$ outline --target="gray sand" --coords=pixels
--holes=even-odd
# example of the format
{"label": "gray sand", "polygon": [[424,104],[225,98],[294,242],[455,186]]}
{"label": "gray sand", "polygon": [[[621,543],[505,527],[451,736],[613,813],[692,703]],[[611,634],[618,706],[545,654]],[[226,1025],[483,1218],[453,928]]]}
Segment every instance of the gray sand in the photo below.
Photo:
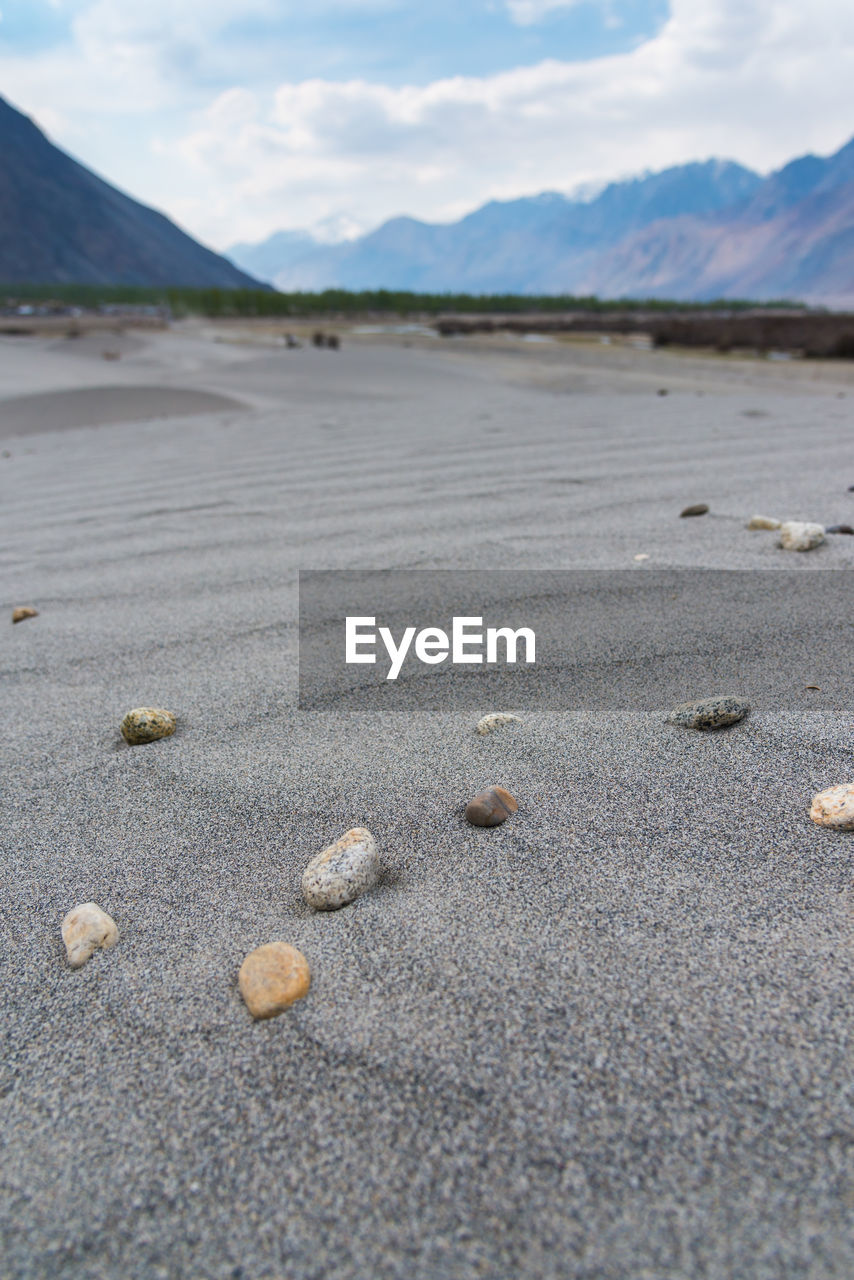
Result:
{"label": "gray sand", "polygon": [[157,418],[166,419],[242,408],[241,403],[228,397],[202,391],[168,387],[119,385],[67,389],[8,398],[0,402],[0,438],[4,438],[92,426],[142,422]]}
{"label": "gray sand", "polygon": [[[466,1280],[470,1277],[666,1280],[849,1276],[854,1270],[850,1044],[854,835],[818,830],[806,815],[814,791],[853,778],[851,721],[797,705],[709,736],[673,729],[658,714],[532,713],[502,733],[475,737],[477,715],[296,712],[296,570],[301,567],[635,567],[638,552],[653,566],[851,569],[854,537],[797,558],[742,526],[753,512],[838,523],[854,516],[851,372],[555,344],[346,341],[341,353],[235,347],[190,329],[146,338],[115,367],[35,341],[0,340],[0,383],[11,396],[117,384],[207,391],[250,407],[108,427],[59,430],[8,439],[0,467],[4,606],[36,604],[41,616],[3,629],[3,1049],[0,1088],[3,1277],[70,1280]],[[311,855],[355,824],[374,832],[388,870],[381,886],[338,913],[314,915],[300,899],[299,875]],[[279,937],[302,949],[313,969],[311,993],[281,1018],[253,1024],[236,990],[237,966],[250,948]],[[92,898],[116,918],[120,942],[76,972],[66,968],[58,926],[69,907]],[[128,749],[117,732],[124,711],[148,703],[179,714],[175,737]],[[492,782],[520,798],[520,813],[493,831],[467,827],[460,806]],[[711,515],[680,521],[680,509],[708,501]],[[850,576],[827,574],[827,591],[849,591]]]}

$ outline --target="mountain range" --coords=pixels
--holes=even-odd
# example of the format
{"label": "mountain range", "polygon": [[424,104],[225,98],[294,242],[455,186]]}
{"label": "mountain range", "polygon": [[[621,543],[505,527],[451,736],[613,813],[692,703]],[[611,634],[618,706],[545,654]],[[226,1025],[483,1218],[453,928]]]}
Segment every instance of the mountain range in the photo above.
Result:
{"label": "mountain range", "polygon": [[854,307],[854,138],[830,157],[804,156],[765,177],[726,159],[697,162],[609,184],[591,198],[575,198],[555,192],[486,204],[453,224],[436,224],[398,216],[359,238],[331,244],[302,231],[280,231],[259,245],[237,244],[224,257],[201,245],[164,215],[122,193],[56,147],[32,121],[0,97],[0,283],[74,283],[318,290],[329,287],[445,292],[600,295],[706,300],[711,298],[796,299],[837,307]]}
{"label": "mountain range", "polygon": [[49,284],[70,283],[219,287],[265,287],[226,259],[201,245],[160,213],[123,194],[56,147],[32,121],[0,97],[0,150],[4,159],[0,172],[0,282]]}
{"label": "mountain range", "polygon": [[841,307],[854,305],[854,139],[830,157],[805,156],[764,177],[731,161],[696,162],[609,184],[592,199],[580,200],[552,192],[505,202],[492,201],[453,224],[434,224],[398,216],[355,240],[332,245],[318,243],[306,232],[280,232],[258,245],[237,245],[227,252],[237,264],[285,290],[336,287],[355,289],[387,288],[431,292],[562,294],[649,297],[706,300],[714,298],[795,299]]}

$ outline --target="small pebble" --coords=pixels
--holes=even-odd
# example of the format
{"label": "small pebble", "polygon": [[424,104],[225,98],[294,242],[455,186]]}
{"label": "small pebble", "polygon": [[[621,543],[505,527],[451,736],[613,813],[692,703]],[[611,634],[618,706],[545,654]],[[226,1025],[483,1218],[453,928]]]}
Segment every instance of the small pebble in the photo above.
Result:
{"label": "small pebble", "polygon": [[497,729],[508,724],[515,723],[521,723],[520,718],[510,713],[490,713],[480,719],[477,724],[475,732],[479,735],[484,736],[493,732]]}
{"label": "small pebble", "polygon": [[33,607],[27,606],[21,606],[13,609],[12,616],[12,623],[15,624],[28,618],[38,616],[38,610]]}
{"label": "small pebble", "polygon": [[273,1018],[308,993],[311,979],[310,968],[302,952],[282,941],[276,941],[258,947],[246,956],[239,969],[238,983],[241,994],[252,1016],[257,1019]]}
{"label": "small pebble", "polygon": [[701,516],[709,512],[709,508],[708,504],[703,503],[699,503],[685,507],[680,513],[680,518]]}
{"label": "small pebble", "polygon": [[731,696],[717,696],[677,705],[667,717],[667,722],[682,727],[706,731],[723,727],[740,721],[749,711],[749,704],[742,700]]}
{"label": "small pebble", "polygon": [[132,746],[151,742],[171,735],[175,732],[176,722],[174,714],[166,710],[155,708],[137,708],[128,712],[121,722],[120,729],[123,737]]}
{"label": "small pebble", "polygon": [[484,827],[490,827],[501,824],[518,809],[518,804],[514,797],[505,789],[496,785],[479,793],[466,805],[465,814],[468,821],[474,825]]}
{"label": "small pebble", "polygon": [[340,839],[317,854],[310,860],[304,871],[301,884],[303,896],[308,904],[318,910],[335,910],[349,903],[376,883],[381,873],[381,865],[373,836],[366,828],[355,828],[347,831]]}
{"label": "small pebble", "polygon": [[766,530],[775,531],[781,528],[782,522],[776,519],[759,515],[754,515],[748,523],[747,528],[751,530]]}
{"label": "small pebble", "polygon": [[841,524],[827,527],[825,532],[829,534],[835,534],[854,535],[854,527],[847,524]]}
{"label": "small pebble", "polygon": [[668,388],[659,388],[657,391],[657,395],[661,397],[669,395]]}
{"label": "small pebble", "polygon": [[810,811],[810,817],[816,824],[844,830],[854,830],[854,783],[836,785],[814,796]]}
{"label": "small pebble", "polygon": [[115,944],[118,937],[117,927],[112,918],[93,902],[88,902],[77,906],[67,913],[62,922],[61,930],[66,949],[68,962],[72,968],[78,968],[85,964],[97,948],[109,949]]}
{"label": "small pebble", "polygon": [[790,521],[781,524],[779,546],[783,549],[802,552],[816,548],[825,541],[825,530],[820,524],[807,522]]}
{"label": "small pebble", "polygon": [[649,559],[650,557],[648,553],[638,553],[633,556],[634,560],[639,562],[644,561]]}

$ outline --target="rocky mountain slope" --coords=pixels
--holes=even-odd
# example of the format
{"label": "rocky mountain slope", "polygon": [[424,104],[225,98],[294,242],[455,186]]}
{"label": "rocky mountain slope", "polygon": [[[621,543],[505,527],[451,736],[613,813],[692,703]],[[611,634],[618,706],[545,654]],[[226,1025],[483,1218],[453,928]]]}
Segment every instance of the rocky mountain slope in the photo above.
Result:
{"label": "rocky mountain slope", "polygon": [[53,145],[32,121],[0,98],[0,150],[4,159],[0,171],[0,283],[72,283],[192,286],[231,288],[259,286],[257,281],[226,259],[199,244],[166,217],[117,190]]}
{"label": "rocky mountain slope", "polygon": [[234,248],[237,263],[259,262],[279,288],[391,288],[442,291],[598,294],[605,297],[642,296],[704,300],[719,297],[766,299],[788,297],[836,305],[854,305],[854,140],[830,157],[803,156],[765,178],[729,161],[711,161],[686,165],[609,185],[592,200],[578,201],[553,192],[507,202],[491,202],[454,224],[428,224],[409,217],[395,218],[357,240],[332,246],[313,243],[302,233],[291,233],[279,256],[274,236],[264,246]]}

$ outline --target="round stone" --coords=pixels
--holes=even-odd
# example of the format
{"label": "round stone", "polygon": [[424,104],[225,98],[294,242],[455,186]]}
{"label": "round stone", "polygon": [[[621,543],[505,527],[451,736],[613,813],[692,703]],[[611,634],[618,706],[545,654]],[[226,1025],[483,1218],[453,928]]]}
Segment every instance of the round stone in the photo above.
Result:
{"label": "round stone", "polygon": [[483,736],[489,734],[502,727],[512,723],[521,723],[520,718],[510,713],[490,713],[479,720],[475,731],[478,735]]}
{"label": "round stone", "polygon": [[245,957],[238,974],[238,983],[241,994],[252,1016],[257,1019],[273,1018],[308,993],[311,977],[308,963],[302,952],[282,941],[275,941],[256,948]]}
{"label": "round stone", "polygon": [[777,519],[760,515],[754,515],[748,523],[747,528],[751,530],[762,530],[775,531],[781,528],[781,521]]}
{"label": "round stone", "polygon": [[810,817],[816,824],[843,830],[854,830],[854,783],[834,786],[816,795],[813,799],[810,811]]}
{"label": "round stone", "polygon": [[667,717],[667,722],[682,727],[706,731],[723,727],[735,723],[743,718],[749,712],[749,704],[741,699],[731,696],[718,696],[698,700],[677,705]]}
{"label": "round stone", "polygon": [[685,507],[680,513],[680,518],[701,516],[709,512],[709,508],[708,504],[703,503],[699,503]]}
{"label": "round stone", "polygon": [[157,708],[134,708],[125,715],[120,726],[122,736],[131,745],[145,744],[174,734],[176,726],[175,715],[169,711]]}
{"label": "round stone", "polygon": [[26,619],[38,616],[38,609],[28,606],[20,606],[13,609],[12,616],[12,623],[15,624]]}
{"label": "round stone", "polygon": [[465,814],[468,821],[474,825],[485,827],[491,827],[500,824],[518,810],[518,803],[511,793],[502,787],[494,786],[479,793],[466,805]]}
{"label": "round stone", "polygon": [[85,964],[97,948],[107,949],[115,945],[118,937],[117,927],[112,918],[93,902],[88,902],[77,906],[67,913],[62,922],[61,930],[69,965],[73,968],[78,968]]}
{"label": "round stone", "polygon": [[804,552],[816,548],[825,541],[825,532],[824,527],[816,523],[793,521],[783,522],[780,528],[780,539],[779,544],[782,549]]}
{"label": "round stone", "polygon": [[349,830],[335,842],[315,855],[308,863],[303,873],[301,885],[304,898],[309,905],[318,910],[335,910],[349,903],[376,883],[381,873],[381,866],[374,838],[366,828],[355,828]]}

